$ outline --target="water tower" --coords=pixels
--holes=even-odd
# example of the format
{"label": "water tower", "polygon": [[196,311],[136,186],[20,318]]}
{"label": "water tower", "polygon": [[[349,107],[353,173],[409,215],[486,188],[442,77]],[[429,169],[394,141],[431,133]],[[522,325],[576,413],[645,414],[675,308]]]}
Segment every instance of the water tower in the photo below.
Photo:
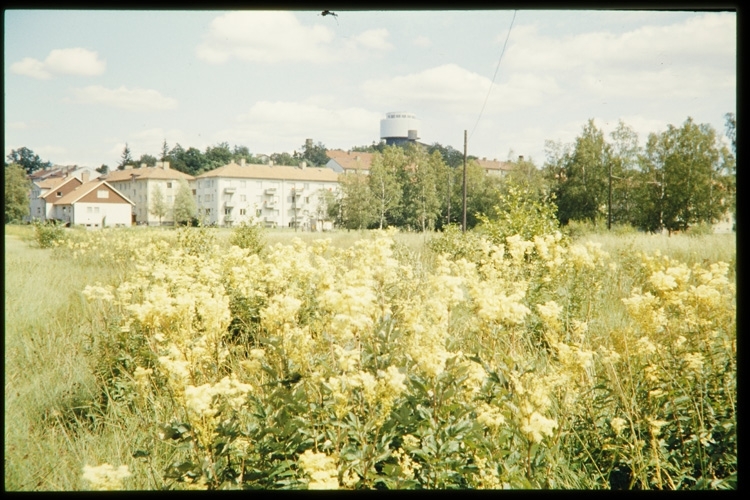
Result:
{"label": "water tower", "polygon": [[418,132],[420,124],[416,117],[413,113],[405,112],[388,112],[385,119],[382,119],[380,125],[380,139],[385,141],[386,145],[399,145],[408,142],[415,142],[419,139]]}

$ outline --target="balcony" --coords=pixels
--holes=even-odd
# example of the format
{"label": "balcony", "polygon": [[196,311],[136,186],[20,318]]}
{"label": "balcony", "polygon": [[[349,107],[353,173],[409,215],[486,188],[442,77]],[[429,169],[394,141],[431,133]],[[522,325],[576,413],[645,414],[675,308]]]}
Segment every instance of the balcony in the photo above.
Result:
{"label": "balcony", "polygon": [[227,199],[224,203],[225,208],[233,208],[236,206],[234,201],[228,200]]}
{"label": "balcony", "polygon": [[275,188],[269,188],[265,189],[265,194],[268,195],[272,195],[276,194],[277,189]]}
{"label": "balcony", "polygon": [[225,187],[224,190],[225,193],[230,194],[231,194],[235,193],[237,188],[235,187]]}
{"label": "balcony", "polygon": [[277,202],[274,200],[269,200],[264,202],[264,207],[267,208],[274,208],[277,206]]}

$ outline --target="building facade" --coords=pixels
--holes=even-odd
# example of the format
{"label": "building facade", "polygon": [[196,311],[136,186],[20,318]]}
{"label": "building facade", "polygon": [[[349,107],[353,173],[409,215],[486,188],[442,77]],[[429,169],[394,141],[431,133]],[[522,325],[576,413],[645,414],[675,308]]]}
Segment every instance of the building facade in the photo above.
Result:
{"label": "building facade", "polygon": [[326,222],[324,191],[335,193],[338,189],[338,174],[329,168],[307,167],[304,162],[298,167],[288,166],[246,164],[243,159],[240,164],[234,162],[196,177],[195,186],[199,220],[206,224],[231,227],[246,223],[258,222],[268,227],[294,227],[306,230],[321,230]]}
{"label": "building facade", "polygon": [[[144,225],[174,225],[173,207],[182,179],[187,182],[192,194],[195,195],[194,185],[195,177],[170,168],[169,162],[157,162],[155,167],[132,168],[132,166],[126,166],[124,170],[115,170],[103,177],[110,184],[130,198],[134,202],[132,217],[133,223]],[[166,213],[160,217],[154,211],[155,191],[160,191],[167,208]]]}
{"label": "building facade", "polygon": [[64,196],[56,200],[53,204],[53,218],[70,225],[79,225],[91,229],[107,227],[119,227],[131,225],[131,216],[133,203],[111,185],[104,180],[96,179],[81,184]]}

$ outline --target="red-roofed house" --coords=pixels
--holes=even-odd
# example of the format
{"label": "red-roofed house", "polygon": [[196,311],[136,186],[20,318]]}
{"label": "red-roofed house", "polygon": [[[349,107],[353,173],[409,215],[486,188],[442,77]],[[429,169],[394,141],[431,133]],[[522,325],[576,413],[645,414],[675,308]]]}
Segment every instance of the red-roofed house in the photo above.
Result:
{"label": "red-roofed house", "polygon": [[63,197],[75,189],[83,183],[79,178],[71,176],[66,177],[52,177],[33,181],[32,184],[30,202],[30,219],[43,221],[54,218],[54,202]]}
{"label": "red-roofed house", "polygon": [[67,224],[84,226],[91,229],[109,226],[131,226],[133,202],[123,195],[107,182],[97,179],[92,181],[85,182],[60,198],[55,200],[53,204],[53,218],[62,221]]}
{"label": "red-roofed house", "polygon": [[365,174],[369,174],[373,157],[373,153],[359,152],[349,152],[341,150],[329,150],[325,152],[330,159],[326,166],[337,173],[350,173],[359,172]]}

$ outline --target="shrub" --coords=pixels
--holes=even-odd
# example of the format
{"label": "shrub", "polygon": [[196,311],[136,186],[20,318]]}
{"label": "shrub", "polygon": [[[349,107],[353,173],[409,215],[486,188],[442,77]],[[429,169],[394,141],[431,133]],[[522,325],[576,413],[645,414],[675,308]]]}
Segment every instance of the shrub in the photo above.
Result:
{"label": "shrub", "polygon": [[63,226],[54,221],[46,223],[36,221],[34,222],[35,230],[35,240],[40,248],[50,248],[61,242],[65,239],[65,231]]}
{"label": "shrub", "polygon": [[487,235],[494,244],[504,243],[507,237],[518,235],[525,240],[531,240],[535,236],[542,236],[553,233],[560,228],[556,216],[557,208],[552,197],[540,197],[527,188],[511,184],[501,198],[501,203],[493,207],[493,214],[480,214],[478,217],[480,221],[479,231]]}
{"label": "shrub", "polygon": [[230,239],[230,244],[237,246],[241,248],[250,250],[254,254],[259,254],[263,249],[265,245],[263,230],[259,225],[242,223],[241,225],[233,229]]}

